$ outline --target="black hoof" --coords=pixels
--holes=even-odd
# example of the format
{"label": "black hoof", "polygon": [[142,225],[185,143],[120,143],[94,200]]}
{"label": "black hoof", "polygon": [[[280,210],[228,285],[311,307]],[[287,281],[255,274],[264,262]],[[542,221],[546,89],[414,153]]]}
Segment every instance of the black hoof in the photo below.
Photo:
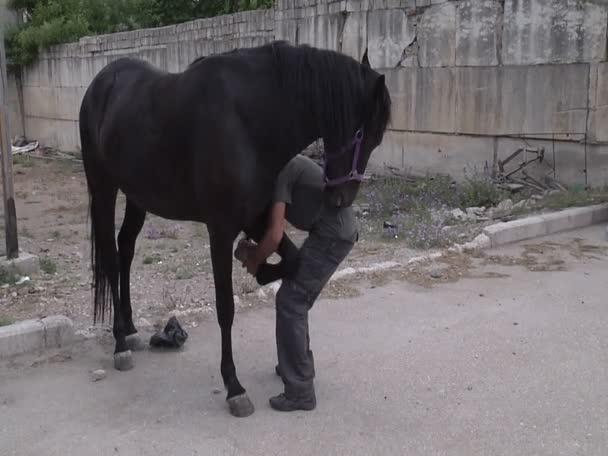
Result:
{"label": "black hoof", "polygon": [[132,351],[141,351],[145,350],[146,346],[147,345],[143,342],[138,334],[133,334],[128,336],[127,335],[126,340],[127,348]]}
{"label": "black hoof", "polygon": [[247,417],[253,414],[255,409],[253,404],[248,397],[246,393],[227,399],[228,404],[231,415],[238,417]]}
{"label": "black hoof", "polygon": [[283,270],[280,263],[275,265],[275,264],[266,264],[261,264],[255,277],[257,282],[260,286],[264,286],[268,284],[284,278]]}
{"label": "black hoof", "polygon": [[134,367],[134,363],[131,350],[126,351],[117,353],[114,354],[114,366],[116,370],[122,371],[126,371],[131,369]]}

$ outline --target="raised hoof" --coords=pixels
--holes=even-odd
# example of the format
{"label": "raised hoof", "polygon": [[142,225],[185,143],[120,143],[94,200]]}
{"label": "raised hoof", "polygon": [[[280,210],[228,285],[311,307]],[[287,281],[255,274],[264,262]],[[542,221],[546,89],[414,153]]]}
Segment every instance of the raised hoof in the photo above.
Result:
{"label": "raised hoof", "polygon": [[134,363],[131,350],[126,351],[117,353],[114,354],[114,366],[116,370],[122,371],[126,371],[131,369],[134,367]]}
{"label": "raised hoof", "polygon": [[248,417],[254,413],[254,406],[248,397],[246,393],[227,399],[228,404],[231,415],[238,417]]}
{"label": "raised hoof", "polygon": [[146,346],[146,344],[142,341],[140,336],[137,334],[133,334],[126,337],[126,344],[128,349],[132,351],[141,351],[145,350]]}

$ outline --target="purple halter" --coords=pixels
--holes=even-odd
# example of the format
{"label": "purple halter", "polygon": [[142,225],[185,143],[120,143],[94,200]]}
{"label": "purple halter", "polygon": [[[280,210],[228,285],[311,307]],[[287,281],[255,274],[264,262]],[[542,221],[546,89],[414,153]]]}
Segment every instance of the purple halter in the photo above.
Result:
{"label": "purple halter", "polygon": [[[360,150],[364,135],[363,132],[363,126],[356,133],[350,146],[345,146],[341,151],[336,154],[330,155],[325,152],[324,177],[325,186],[337,186],[352,181],[356,181],[361,182],[363,179],[363,175],[359,173],[357,168],[360,154]],[[327,165],[329,161],[338,158],[353,149],[354,147],[354,152],[352,166],[350,173],[345,176],[330,179],[327,175]]]}

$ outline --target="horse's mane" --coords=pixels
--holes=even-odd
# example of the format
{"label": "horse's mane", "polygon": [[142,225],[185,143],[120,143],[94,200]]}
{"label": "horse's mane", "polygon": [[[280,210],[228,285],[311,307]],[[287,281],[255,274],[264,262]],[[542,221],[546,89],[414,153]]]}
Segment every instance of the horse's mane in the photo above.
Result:
{"label": "horse's mane", "polygon": [[365,103],[364,82],[360,65],[354,59],[334,51],[319,49],[305,45],[293,46],[283,42],[276,42],[271,44],[282,87],[286,96],[292,97],[293,105],[306,106],[314,113],[319,124],[318,127],[327,150],[335,150],[345,144],[354,135],[353,126],[362,121],[366,107]]}
{"label": "horse's mane", "polygon": [[[255,48],[239,48],[220,54],[250,54],[271,51],[273,56],[283,95],[290,98],[290,106],[305,106],[314,113],[318,123],[318,128],[327,150],[336,150],[348,142],[354,134],[353,126],[364,121],[370,121],[374,124],[369,126],[373,131],[384,132],[390,120],[391,99],[386,89],[377,99],[372,100],[366,90],[364,78],[360,63],[352,58],[336,51],[319,49],[305,45],[294,46],[284,41],[277,41]],[[199,57],[188,66],[192,67],[203,61],[206,57]]]}

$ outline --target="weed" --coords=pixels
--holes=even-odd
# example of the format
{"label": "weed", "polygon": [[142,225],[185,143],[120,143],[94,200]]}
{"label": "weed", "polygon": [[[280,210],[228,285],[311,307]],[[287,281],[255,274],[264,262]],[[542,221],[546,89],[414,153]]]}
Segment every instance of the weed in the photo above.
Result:
{"label": "weed", "polygon": [[205,225],[201,223],[196,223],[194,226],[194,236],[195,238],[206,239],[208,238],[208,234],[207,229]]}
{"label": "weed", "polygon": [[405,242],[411,247],[417,249],[425,249],[445,247],[451,244],[454,240],[450,233],[444,229],[446,225],[446,221],[445,216],[425,208],[418,208],[418,209],[394,216],[391,221],[393,227],[384,231],[384,235],[394,238],[399,238]]}
{"label": "weed", "polygon": [[179,227],[173,226],[168,228],[158,229],[152,226],[147,229],[146,238],[151,240],[166,239],[171,239],[175,240],[179,238],[178,237]]}
{"label": "weed", "polygon": [[147,265],[152,264],[157,264],[160,260],[161,262],[161,257],[159,253],[155,253],[150,255],[145,256],[143,260],[143,264]]}
{"label": "weed", "polygon": [[0,316],[0,327],[10,325],[14,323],[14,320],[9,317]]}
{"label": "weed", "polygon": [[195,273],[194,269],[192,267],[184,266],[179,266],[176,271],[175,276],[176,280],[186,280],[190,279],[194,277]]}
{"label": "weed", "polygon": [[573,187],[566,191],[558,192],[549,195],[543,200],[543,205],[548,208],[557,210],[572,207],[590,205],[594,203],[595,201],[593,194],[585,189]]}
{"label": "weed", "polygon": [[45,273],[51,275],[56,273],[57,271],[57,266],[53,259],[52,259],[48,257],[42,257],[39,261],[41,270]]}
{"label": "weed", "polygon": [[0,268],[0,284],[3,285],[14,285],[18,280],[18,276],[15,272],[14,270],[6,268]]}
{"label": "weed", "polygon": [[31,239],[34,239],[35,237],[31,231],[26,227],[22,227],[20,230],[20,233],[23,237]]}
{"label": "weed", "polygon": [[252,275],[247,274],[242,276],[236,277],[235,284],[235,290],[237,295],[246,295],[252,293],[257,290],[259,286]]}
{"label": "weed", "polygon": [[35,160],[26,154],[18,154],[13,157],[13,163],[22,167],[27,168],[32,168],[34,165]]}
{"label": "weed", "polygon": [[465,179],[459,186],[460,205],[463,207],[490,207],[495,206],[506,197],[505,192],[498,188],[488,174],[484,173],[480,173],[474,170],[473,172],[465,172]]}

